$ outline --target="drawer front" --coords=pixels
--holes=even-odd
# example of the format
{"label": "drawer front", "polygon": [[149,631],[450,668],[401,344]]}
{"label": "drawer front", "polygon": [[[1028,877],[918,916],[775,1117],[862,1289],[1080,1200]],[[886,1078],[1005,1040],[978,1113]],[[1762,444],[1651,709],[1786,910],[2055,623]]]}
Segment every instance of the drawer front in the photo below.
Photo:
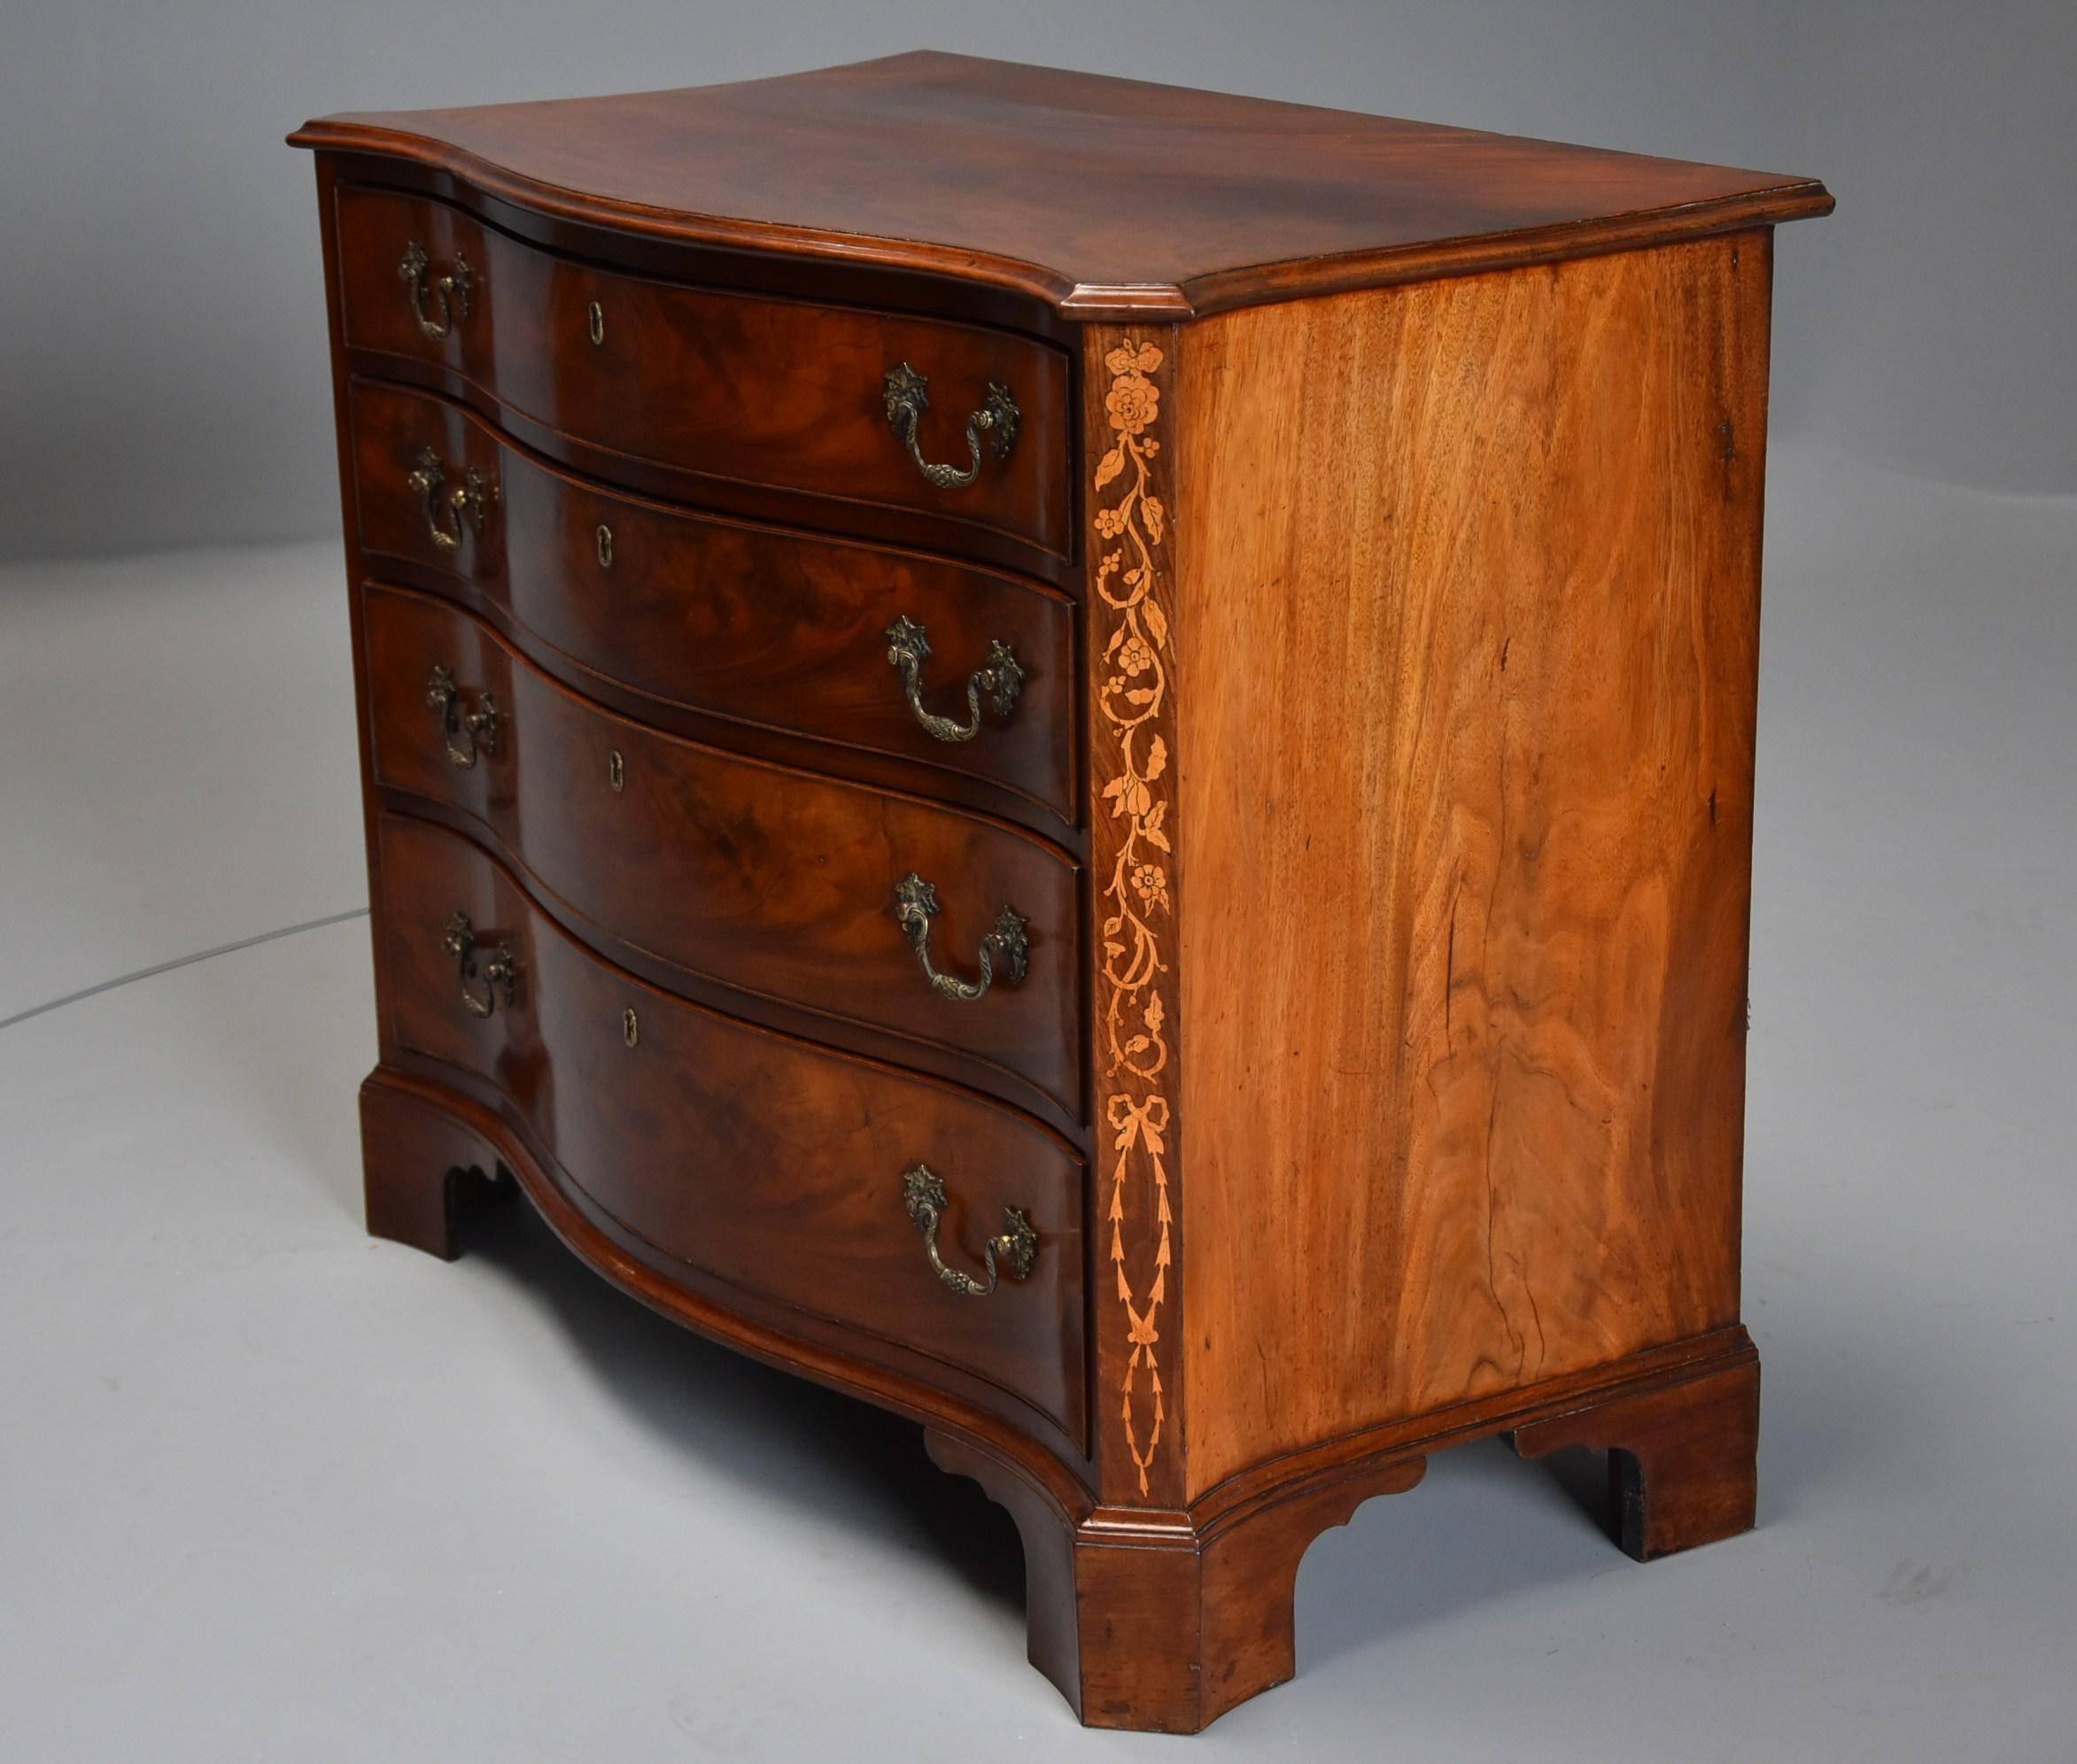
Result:
{"label": "drawer front", "polygon": [[[1068,360],[1063,352],[1005,331],[655,282],[557,258],[427,198],[348,188],[338,197],[342,307],[347,346],[424,360],[455,371],[491,398],[576,441],[663,466],[716,477],[919,511],[1004,531],[1066,556],[1070,529]],[[915,437],[927,463],[973,470],[971,483],[933,484],[890,420],[888,376],[906,366],[928,382]],[[979,457],[967,445],[968,414],[983,413],[993,385],[1004,388],[1017,413],[1006,453],[996,451],[1011,423],[974,429]]]}
{"label": "drawer front", "polygon": [[[530,875],[580,914],[644,951],[698,975],[987,1061],[1081,1116],[1077,870],[1059,848],[995,822],[912,798],[756,762],[633,723],[570,692],[525,661],[488,626],[434,597],[373,586],[362,591],[377,783],[448,802],[481,820]],[[898,916],[898,887],[911,873],[935,887],[940,909],[923,927],[931,963],[971,986],[981,980],[983,950],[994,976],[980,997],[952,998],[933,986]],[[1006,908],[1027,922],[1025,972],[1015,979],[992,926]],[[453,687],[439,706],[430,700],[437,669]],[[472,732],[488,694],[495,725]]]}
{"label": "drawer front", "polygon": [[[1081,1166],[1071,1149],[1035,1125],[949,1087],[818,1049],[655,992],[596,958],[533,908],[509,875],[469,842],[425,824],[391,816],[381,823],[380,941],[388,1029],[399,1046],[484,1078],[507,1095],[564,1172],[601,1207],[665,1257],[762,1296],[858,1329],[865,1358],[877,1337],[972,1373],[1027,1402],[1079,1441],[1083,1437]],[[920,1164],[943,1184],[936,1250],[947,1266],[985,1283],[987,1247],[1018,1208],[1036,1235],[1027,1273],[981,1298],[951,1291],[933,1271],[922,1231],[905,1206],[906,1177]],[[465,982],[448,932],[458,913],[472,926],[475,977]],[[510,985],[494,976],[501,950],[510,955]]]}
{"label": "drawer front", "polygon": [[[459,406],[424,393],[362,381],[349,392],[362,549],[454,576],[587,670],[659,700],[716,716],[870,749],[995,782],[1038,801],[1070,824],[1074,818],[1073,613],[1066,598],[1004,575],[939,560],[701,516],[616,494],[548,468]],[[904,619],[923,632],[913,703],[887,633]],[[451,500],[474,471],[479,496],[461,510]],[[1009,681],[995,658],[999,644],[1015,668]]]}

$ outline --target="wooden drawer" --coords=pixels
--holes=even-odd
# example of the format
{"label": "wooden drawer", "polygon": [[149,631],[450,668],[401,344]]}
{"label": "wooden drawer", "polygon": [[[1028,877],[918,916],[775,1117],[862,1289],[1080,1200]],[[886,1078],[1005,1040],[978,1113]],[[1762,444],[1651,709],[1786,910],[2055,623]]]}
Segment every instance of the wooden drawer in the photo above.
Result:
{"label": "wooden drawer", "polygon": [[[517,654],[488,626],[436,598],[373,585],[362,591],[376,783],[450,803],[477,817],[533,878],[580,914],[634,947],[695,974],[982,1060],[1080,1117],[1081,1086],[1077,978],[1080,940],[1076,865],[1059,848],[1004,824],[912,798],[756,762],[636,724],[570,692]],[[897,886],[912,872],[935,886],[942,909],[927,926],[932,962],[972,982],[997,914],[1007,907],[1027,922],[1028,964],[1020,982],[1004,973],[1000,943],[991,952],[997,974],[983,997],[955,1001],[933,989],[896,917]],[[494,747],[461,726],[488,693],[495,708]],[[454,682],[452,709],[428,702],[436,669]]]}
{"label": "wooden drawer", "polygon": [[[422,392],[360,381],[350,391],[360,538],[364,551],[461,579],[584,669],[663,701],[729,719],[850,745],[995,782],[1040,801],[1065,822],[1074,821],[1073,610],[1066,597],[1011,576],[931,558],[722,520],[627,497],[553,470],[458,406]],[[904,618],[923,630],[929,652],[917,669],[923,712],[976,731],[965,740],[926,730],[906,693],[906,675],[890,661],[889,630]],[[984,691],[976,728],[969,678],[988,669],[995,645],[1004,645],[1022,681],[1006,708]],[[475,471],[482,494],[473,517],[440,504]],[[424,454],[437,455],[435,509],[428,513]]]}
{"label": "wooden drawer", "polygon": [[[422,823],[389,816],[379,824],[381,945],[387,1032],[398,1046],[479,1076],[503,1093],[570,1180],[662,1257],[857,1330],[856,1353],[872,1359],[877,1338],[976,1374],[1030,1404],[1079,1441],[1083,1435],[1081,1164],[1068,1147],[1039,1126],[949,1087],[816,1048],[656,992],[600,960],[538,911],[509,875],[469,842]],[[1005,1208],[1019,1208],[1037,1236],[1028,1273],[981,1299],[952,1292],[934,1274],[920,1231],[905,1207],[905,1177],[920,1164],[942,1180],[947,1199],[937,1247],[948,1265],[981,1277],[988,1240],[1006,1229]],[[490,1015],[471,1010],[447,932],[458,912],[474,927],[477,976],[465,989]],[[510,949],[515,974],[508,994],[487,977],[500,947]]]}
{"label": "wooden drawer", "polygon": [[[460,210],[420,197],[349,187],[338,195],[340,293],[346,346],[432,363],[455,372],[484,396],[558,433],[598,448],[689,473],[938,514],[1011,534],[1064,557],[1070,548],[1068,360],[1062,352],[1028,338],[977,327],[661,282],[570,261],[516,241]],[[1013,442],[1002,458],[994,452],[1003,424],[985,435],[972,483],[945,488],[930,483],[889,422],[887,376],[906,364],[929,383],[917,440],[928,461],[970,467],[966,422],[1000,385],[1016,406]]]}

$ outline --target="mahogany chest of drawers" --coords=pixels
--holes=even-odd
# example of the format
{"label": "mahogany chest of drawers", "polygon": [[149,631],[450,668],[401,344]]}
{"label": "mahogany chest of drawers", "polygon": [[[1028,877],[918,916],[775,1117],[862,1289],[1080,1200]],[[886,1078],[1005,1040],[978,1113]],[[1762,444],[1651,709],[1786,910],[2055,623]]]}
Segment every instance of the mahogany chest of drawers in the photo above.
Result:
{"label": "mahogany chest of drawers", "polygon": [[1293,1579],[1306,1544],[1369,1495],[1410,1488],[1434,1450],[1501,1432],[1527,1457],[1576,1444],[1607,1450],[1620,1541],[1647,1558],[1751,1525],[1759,1371],[1738,1306],[1743,1045],[1771,225],[1831,207],[1818,183],[927,53],[730,88],[313,122],[291,139],[317,151],[360,717],[381,1042],[362,1099],[369,1229],[449,1256],[460,1205],[503,1172],[605,1277],[696,1329],[924,1421],[934,1456],[1011,1510],[1027,1549],[1031,1655],[1088,1723],[1193,1730],[1293,1670]]}

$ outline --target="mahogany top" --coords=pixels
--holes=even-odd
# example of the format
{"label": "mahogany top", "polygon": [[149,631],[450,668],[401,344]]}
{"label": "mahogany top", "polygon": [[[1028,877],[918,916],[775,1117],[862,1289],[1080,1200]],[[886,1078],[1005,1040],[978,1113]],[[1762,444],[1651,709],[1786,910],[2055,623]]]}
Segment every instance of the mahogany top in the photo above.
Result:
{"label": "mahogany top", "polygon": [[661,236],[959,275],[1029,292],[1076,318],[1181,315],[1361,286],[1530,262],[1829,213],[1833,197],[1815,181],[935,52],[918,52],[784,77],[663,92],[320,119],[289,138],[296,145],[389,155],[428,165],[531,209]]}

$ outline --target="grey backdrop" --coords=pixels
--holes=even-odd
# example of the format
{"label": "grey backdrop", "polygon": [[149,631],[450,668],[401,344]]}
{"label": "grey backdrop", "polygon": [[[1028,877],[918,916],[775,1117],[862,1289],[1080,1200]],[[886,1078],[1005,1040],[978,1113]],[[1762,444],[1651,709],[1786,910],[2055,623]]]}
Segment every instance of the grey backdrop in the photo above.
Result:
{"label": "grey backdrop", "polygon": [[2077,59],[2077,8],[2062,0],[1956,6],[1948,0],[1490,0],[1362,4],[1360,0],[517,0],[470,6],[373,0],[12,0],[0,33],[0,559],[313,536],[337,523],[316,232],[309,165],[280,137],[311,113],[632,89],[756,76],[926,45],[1824,176],[1841,200],[1833,220],[1783,230],[1778,275],[1777,433],[1808,431],[1874,461],[1972,485],[2036,491],[2077,489],[2077,257],[2070,67]]}

